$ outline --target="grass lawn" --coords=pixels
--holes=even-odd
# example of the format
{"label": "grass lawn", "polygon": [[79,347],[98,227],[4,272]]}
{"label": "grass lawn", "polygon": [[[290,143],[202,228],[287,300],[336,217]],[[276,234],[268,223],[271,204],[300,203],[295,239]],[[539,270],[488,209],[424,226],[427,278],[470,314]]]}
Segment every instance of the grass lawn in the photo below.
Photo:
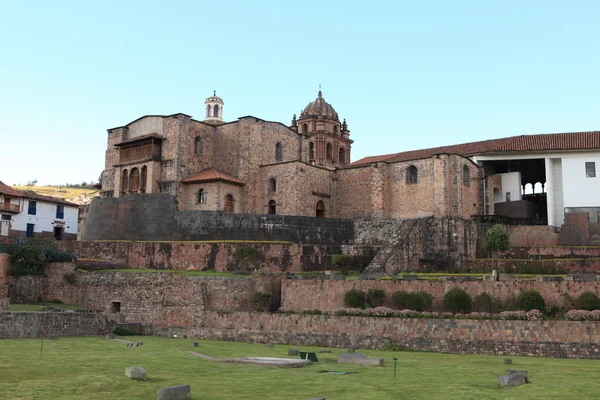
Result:
{"label": "grass lawn", "polygon": [[[143,342],[144,346],[128,348],[125,344],[97,337],[44,340],[44,352],[40,357],[40,339],[0,340],[0,399],[153,399],[158,388],[180,384],[191,384],[193,399],[294,399],[303,400],[313,397],[325,397],[329,400],[369,399],[596,399],[600,390],[597,374],[600,361],[513,357],[513,366],[504,366],[502,356],[472,356],[417,352],[360,351],[369,356],[384,357],[385,367],[367,367],[336,364],[336,357],[342,350],[332,348],[333,354],[318,354],[320,361],[307,367],[295,369],[220,363],[185,354],[185,350],[194,350],[216,357],[267,356],[285,357],[289,348],[318,351],[317,347],[278,345],[270,348],[265,345],[214,341],[200,341],[200,348],[192,348],[191,340],[144,337],[125,337],[130,340]],[[495,377],[508,368],[529,370],[530,384],[514,388],[499,388]],[[125,377],[124,372],[127,366],[143,366],[150,378],[146,381],[134,381]],[[327,375],[323,370],[355,372],[351,375]],[[393,356],[399,357],[397,378],[393,378]]]}

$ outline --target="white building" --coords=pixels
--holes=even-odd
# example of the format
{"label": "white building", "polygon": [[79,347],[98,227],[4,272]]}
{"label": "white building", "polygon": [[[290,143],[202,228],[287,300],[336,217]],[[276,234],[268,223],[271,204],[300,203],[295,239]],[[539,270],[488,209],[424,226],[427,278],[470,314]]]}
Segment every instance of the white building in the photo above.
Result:
{"label": "white building", "polygon": [[53,238],[57,240],[76,240],[77,236],[79,206],[57,198],[40,195],[30,191],[21,191],[11,188],[0,181],[0,237],[30,237]]}

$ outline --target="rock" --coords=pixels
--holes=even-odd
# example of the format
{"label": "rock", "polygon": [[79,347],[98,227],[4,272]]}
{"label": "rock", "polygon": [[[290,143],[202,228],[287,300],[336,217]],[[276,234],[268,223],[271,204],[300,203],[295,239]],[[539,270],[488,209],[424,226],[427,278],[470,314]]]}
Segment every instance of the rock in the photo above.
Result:
{"label": "rock", "polygon": [[199,347],[199,343],[197,342],[193,342],[192,344],[194,348],[195,348]]}
{"label": "rock", "polygon": [[106,338],[111,340],[115,338],[115,335],[112,333],[110,333],[106,335]]}
{"label": "rock", "polygon": [[370,358],[358,353],[343,353],[339,355],[337,360],[338,364],[351,364],[367,366],[384,366],[384,359],[380,358]]}
{"label": "rock", "polygon": [[355,348],[351,347],[350,346],[347,350],[348,353],[355,353]]}
{"label": "rock", "polygon": [[508,370],[507,369],[506,374],[511,375],[523,375],[526,379],[527,377],[528,371],[526,370]]}
{"label": "rock", "polygon": [[518,374],[511,374],[507,375],[498,375],[497,378],[498,382],[500,386],[518,386],[522,385],[526,383],[525,376]]}
{"label": "rock", "polygon": [[319,353],[332,353],[331,350],[320,350]]}
{"label": "rock", "polygon": [[497,270],[493,270],[492,273],[492,280],[494,281],[498,281],[499,279],[499,272]]}
{"label": "rock", "polygon": [[297,356],[299,353],[300,352],[296,349],[289,349],[288,352],[288,356]]}
{"label": "rock", "polygon": [[142,380],[147,380],[147,377],[145,369],[141,367],[137,367],[133,366],[135,367],[127,367],[125,373],[125,375],[131,379]]}
{"label": "rock", "polygon": [[418,280],[418,276],[416,275],[403,275],[403,280],[408,281],[413,281]]}
{"label": "rock", "polygon": [[504,359],[504,364],[512,364],[512,359]]}
{"label": "rock", "polygon": [[191,400],[191,389],[190,385],[179,385],[160,389],[157,392],[157,400]]}
{"label": "rock", "polygon": [[275,346],[271,343],[267,343],[267,345],[266,343],[267,347],[271,347]]}

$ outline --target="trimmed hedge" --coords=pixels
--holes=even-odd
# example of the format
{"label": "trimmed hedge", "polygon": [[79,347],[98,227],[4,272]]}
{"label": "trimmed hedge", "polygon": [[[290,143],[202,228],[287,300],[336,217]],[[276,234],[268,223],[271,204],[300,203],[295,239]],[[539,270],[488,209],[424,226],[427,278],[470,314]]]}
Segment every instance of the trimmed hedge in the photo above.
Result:
{"label": "trimmed hedge", "polygon": [[460,287],[455,287],[444,295],[443,301],[444,309],[450,312],[455,313],[470,313],[472,309],[472,300],[471,296],[467,293]]}
{"label": "trimmed hedge", "polygon": [[429,293],[425,291],[407,292],[403,290],[395,292],[392,296],[392,308],[397,309],[403,310],[405,309],[417,311],[427,311],[431,309],[433,304],[433,296]]}
{"label": "trimmed hedge", "polygon": [[270,305],[271,301],[272,293],[267,291],[263,292],[262,291],[258,291],[253,294],[252,303],[252,307],[254,311],[259,312],[264,312],[269,310]]}
{"label": "trimmed hedge", "polygon": [[345,293],[344,298],[344,303],[347,307],[354,308],[364,308],[365,306],[366,297],[364,292],[360,290],[356,289],[350,289]]}
{"label": "trimmed hedge", "polygon": [[576,303],[577,308],[584,310],[591,311],[596,310],[600,310],[600,299],[595,293],[587,291],[581,294],[577,300]]}
{"label": "trimmed hedge", "polygon": [[386,295],[384,290],[382,289],[368,289],[366,298],[367,300],[367,304],[372,308],[378,307],[383,305],[385,300]]}
{"label": "trimmed hedge", "polygon": [[518,309],[525,311],[528,311],[536,309],[542,312],[545,312],[545,302],[542,296],[537,291],[533,290],[525,290],[518,296],[516,301]]}

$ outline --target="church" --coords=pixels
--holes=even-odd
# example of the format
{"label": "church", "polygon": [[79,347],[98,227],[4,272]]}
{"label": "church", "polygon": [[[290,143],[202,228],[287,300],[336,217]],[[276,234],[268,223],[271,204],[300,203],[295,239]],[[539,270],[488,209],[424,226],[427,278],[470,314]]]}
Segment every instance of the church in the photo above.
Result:
{"label": "church", "polygon": [[599,131],[517,136],[364,158],[350,163],[352,141],[347,123],[327,101],[320,90],[315,100],[309,103],[298,117],[294,114],[290,126],[247,115],[229,123],[223,120],[224,102],[216,93],[206,99],[204,120],[194,119],[187,114],[161,115],[146,115],[126,125],[109,129],[105,168],[102,174],[101,197],[118,197],[141,193],[168,193],[175,197],[180,210],[198,210],[245,214],[270,214],[352,219],[406,219],[431,216],[470,219],[474,216],[496,215],[561,227],[565,212],[588,213],[590,222],[597,223],[600,212],[600,182],[596,176],[596,166],[600,161],[600,135]]}

